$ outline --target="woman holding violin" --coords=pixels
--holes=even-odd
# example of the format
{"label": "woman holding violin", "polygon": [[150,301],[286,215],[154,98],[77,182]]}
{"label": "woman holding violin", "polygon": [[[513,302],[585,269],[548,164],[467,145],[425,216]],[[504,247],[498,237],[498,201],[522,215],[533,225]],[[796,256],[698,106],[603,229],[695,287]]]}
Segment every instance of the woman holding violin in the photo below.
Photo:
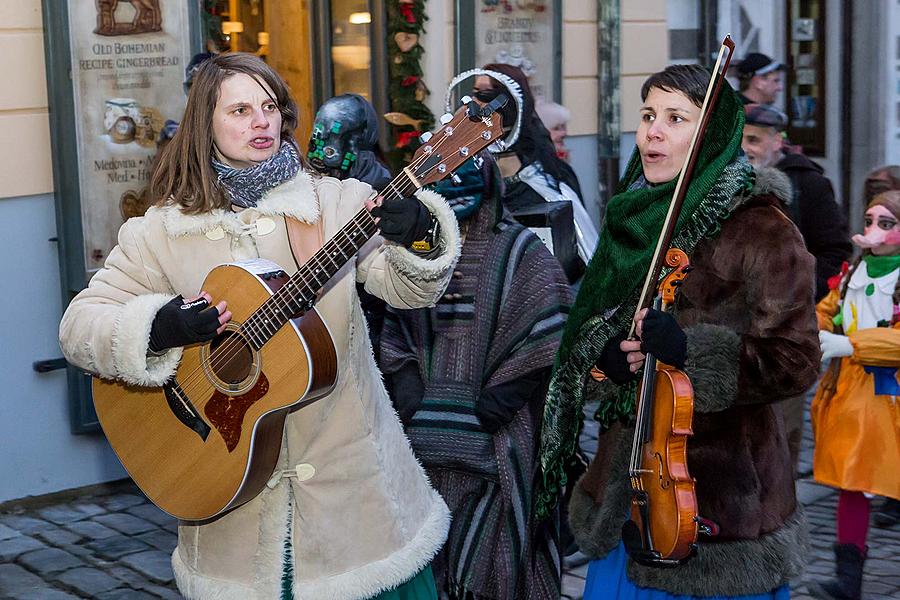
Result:
{"label": "woman holding violin", "polygon": [[[816,380],[819,354],[813,298],[814,265],[800,235],[782,210],[792,194],[785,177],[772,169],[753,170],[740,150],[744,116],[739,99],[723,79],[706,120],[701,110],[710,80],[710,72],[696,65],[674,65],[649,77],[643,86],[636,149],[609,205],[599,244],[568,320],[548,398],[542,435],[543,491],[538,502],[549,505],[558,497],[560,465],[576,442],[582,402],[599,399],[600,436],[596,458],[575,488],[570,508],[571,527],[582,550],[592,557],[584,597],[629,599],[690,597],[785,598],[789,596],[788,580],[800,572],[806,560],[805,522],[795,495],[791,465],[778,401],[805,391]],[[692,436],[687,439],[686,464],[675,465],[677,455],[654,455],[652,461],[687,470],[694,515],[685,520],[694,533],[682,558],[651,560],[636,549],[625,525],[636,520],[635,474],[654,471],[653,463],[637,469],[632,461],[638,379],[646,360],[681,370],[690,381],[684,398],[693,409]],[[688,255],[692,269],[680,283],[671,312],[643,308],[642,282],[650,269],[672,196],[684,198],[671,232],[671,245]],[[696,145],[691,141],[701,119],[706,126]],[[675,187],[684,164],[685,182]]]}

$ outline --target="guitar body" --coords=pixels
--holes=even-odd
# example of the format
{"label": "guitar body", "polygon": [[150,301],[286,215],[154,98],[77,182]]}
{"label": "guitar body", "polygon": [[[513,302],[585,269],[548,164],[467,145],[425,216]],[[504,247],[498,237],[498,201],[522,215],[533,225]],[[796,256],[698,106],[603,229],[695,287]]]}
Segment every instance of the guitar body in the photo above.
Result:
{"label": "guitar body", "polygon": [[209,520],[252,499],[262,490],[274,470],[280,450],[284,423],[288,413],[327,395],[333,389],[337,375],[337,355],[328,328],[314,308],[291,319],[262,344],[255,344],[238,328],[289,280],[281,269],[258,275],[238,263],[218,267],[209,273],[202,287],[214,298],[226,300],[233,316],[225,332],[208,344],[187,347],[174,378],[161,388],[136,387],[116,381],[94,379],[93,396],[98,419],[113,449],[131,477],[152,502],[166,512],[184,521]]}

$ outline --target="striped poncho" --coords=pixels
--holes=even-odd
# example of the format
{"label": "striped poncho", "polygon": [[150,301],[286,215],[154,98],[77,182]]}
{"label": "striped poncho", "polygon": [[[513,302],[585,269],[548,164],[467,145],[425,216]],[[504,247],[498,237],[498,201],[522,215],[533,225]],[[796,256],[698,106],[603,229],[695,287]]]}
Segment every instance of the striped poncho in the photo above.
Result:
{"label": "striped poncho", "polygon": [[[519,598],[555,598],[559,596],[558,522],[555,515],[542,521],[535,518],[533,491],[537,469],[537,449],[545,389],[571,299],[570,289],[558,262],[531,231],[503,217],[499,201],[487,197],[477,212],[463,224],[466,235],[457,269],[443,299],[432,309],[392,312],[386,317],[381,346],[383,369],[390,385],[393,376],[413,363],[418,374],[415,408],[401,411],[413,449],[426,468],[433,486],[441,493],[453,514],[448,541],[433,563],[438,588],[456,597]],[[507,424],[491,435],[483,429],[475,410],[475,403],[488,401],[483,391],[523,379],[542,381],[520,399],[524,403]],[[409,385],[394,395],[409,395]]]}

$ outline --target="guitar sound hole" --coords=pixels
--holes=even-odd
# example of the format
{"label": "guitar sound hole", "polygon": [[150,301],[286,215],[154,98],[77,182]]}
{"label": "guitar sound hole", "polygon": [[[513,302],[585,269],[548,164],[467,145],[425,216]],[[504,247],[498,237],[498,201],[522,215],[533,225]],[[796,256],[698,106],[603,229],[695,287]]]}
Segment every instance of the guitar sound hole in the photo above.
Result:
{"label": "guitar sound hole", "polygon": [[230,332],[226,332],[210,343],[209,364],[214,374],[221,380],[228,384],[236,385],[246,380],[251,374],[253,367],[253,350],[242,336]]}

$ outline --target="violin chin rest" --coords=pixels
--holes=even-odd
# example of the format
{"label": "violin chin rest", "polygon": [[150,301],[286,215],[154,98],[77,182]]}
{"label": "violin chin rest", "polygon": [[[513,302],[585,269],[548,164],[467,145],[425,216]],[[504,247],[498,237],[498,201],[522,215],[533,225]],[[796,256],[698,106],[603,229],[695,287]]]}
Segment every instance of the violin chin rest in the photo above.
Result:
{"label": "violin chin rest", "polygon": [[635,521],[629,519],[622,525],[622,540],[629,557],[637,563],[645,566],[659,568],[672,568],[682,564],[683,561],[662,558],[659,552],[645,548],[643,542],[644,537],[640,527]]}

